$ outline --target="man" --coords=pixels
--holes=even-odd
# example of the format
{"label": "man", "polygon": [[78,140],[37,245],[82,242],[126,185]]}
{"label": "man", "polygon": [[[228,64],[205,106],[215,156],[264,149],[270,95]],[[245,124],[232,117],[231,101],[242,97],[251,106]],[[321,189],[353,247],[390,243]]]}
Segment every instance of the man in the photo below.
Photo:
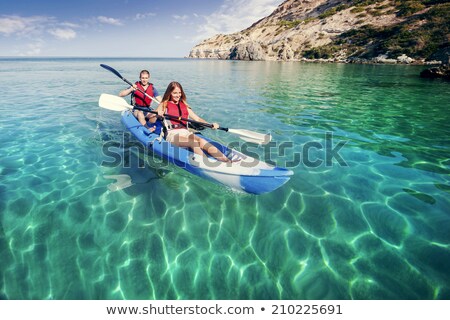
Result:
{"label": "man", "polygon": [[[124,97],[132,93],[131,104],[136,107],[147,108],[151,110],[150,106],[153,98],[159,101],[162,100],[157,91],[154,87],[152,83],[149,83],[150,77],[150,73],[146,70],[142,70],[140,73],[140,81],[137,82],[132,86],[126,89],[122,90],[119,94],[120,97]],[[147,128],[153,133],[159,126],[155,124],[157,119],[156,115],[152,113],[144,111],[133,109],[133,113],[140,123]]]}

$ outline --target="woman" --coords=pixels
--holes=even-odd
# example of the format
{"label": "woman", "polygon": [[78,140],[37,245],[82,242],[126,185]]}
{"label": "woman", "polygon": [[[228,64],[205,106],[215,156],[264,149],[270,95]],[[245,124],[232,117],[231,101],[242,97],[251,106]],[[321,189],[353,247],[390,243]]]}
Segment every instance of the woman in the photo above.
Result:
{"label": "woman", "polygon": [[[204,155],[204,152],[223,162],[232,162],[216,147],[204,139],[190,132],[187,128],[187,122],[182,120],[176,120],[170,119],[167,131],[168,129],[166,140],[177,146],[187,148],[191,148],[193,152],[200,155]],[[157,109],[158,115],[163,116],[166,114],[183,118],[190,118],[196,121],[206,123],[206,121],[195,114],[186,101],[186,96],[181,85],[177,82],[171,82],[167,88],[160,104]],[[216,123],[213,123],[213,129],[217,129],[220,126]]]}

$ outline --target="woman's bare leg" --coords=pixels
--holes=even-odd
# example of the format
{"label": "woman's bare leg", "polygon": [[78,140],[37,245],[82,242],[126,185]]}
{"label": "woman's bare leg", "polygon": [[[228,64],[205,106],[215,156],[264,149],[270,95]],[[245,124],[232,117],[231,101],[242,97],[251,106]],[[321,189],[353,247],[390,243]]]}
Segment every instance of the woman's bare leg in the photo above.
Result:
{"label": "woman's bare leg", "polygon": [[139,110],[135,110],[133,114],[134,114],[134,115],[138,120],[140,124],[144,126],[146,124],[146,120],[144,115],[142,111]]}
{"label": "woman's bare leg", "polygon": [[152,124],[156,122],[157,118],[155,114],[149,113],[148,113],[146,117],[146,118],[148,121],[148,122],[152,123]]}
{"label": "woman's bare leg", "polygon": [[180,147],[188,148],[192,149],[194,153],[198,154],[203,156],[205,152],[217,159],[218,161],[227,162],[233,162],[225,156],[221,151],[212,144],[204,139],[201,138],[191,133],[188,137],[176,135],[172,143]]}
{"label": "woman's bare leg", "polygon": [[231,162],[231,160],[226,157],[220,150],[211,143],[197,136],[195,136],[195,137],[199,144],[201,148],[202,149],[209,154],[218,160],[224,162]]}
{"label": "woman's bare leg", "polygon": [[171,143],[184,148],[189,148],[193,150],[193,152],[199,155],[204,155],[204,154],[199,144],[195,139],[195,136],[191,134],[192,135],[190,135],[186,137],[185,136],[175,135],[172,142]]}

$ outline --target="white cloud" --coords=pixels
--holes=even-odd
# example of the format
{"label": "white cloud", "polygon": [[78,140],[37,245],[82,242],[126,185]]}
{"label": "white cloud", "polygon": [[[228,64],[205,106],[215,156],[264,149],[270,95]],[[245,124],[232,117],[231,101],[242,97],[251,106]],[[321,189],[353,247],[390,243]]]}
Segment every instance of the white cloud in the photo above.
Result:
{"label": "white cloud", "polygon": [[78,28],[82,27],[78,24],[73,23],[69,22],[64,22],[59,25],[63,27],[74,28]]}
{"label": "white cloud", "polygon": [[26,24],[23,20],[18,17],[3,17],[1,18],[0,19],[0,33],[2,33],[8,35],[15,33],[21,32],[26,28]]}
{"label": "white cloud", "polygon": [[33,42],[27,41],[27,43],[14,44],[10,49],[12,49],[6,55],[17,56],[25,57],[30,56],[38,56],[42,54],[43,50],[42,50],[45,45],[45,41],[42,39],[37,38]]}
{"label": "white cloud", "polygon": [[34,34],[38,32],[42,31],[44,25],[54,21],[54,19],[50,17],[38,16],[25,17],[17,16],[8,16],[4,15],[0,17],[0,34],[3,34],[7,36],[14,35],[23,35]]}
{"label": "white cloud", "polygon": [[179,15],[172,15],[172,17],[176,20],[181,20],[183,21],[188,19],[189,17],[186,15],[181,16]]}
{"label": "white cloud", "polygon": [[212,36],[216,34],[223,33],[227,34],[239,31],[251,26],[254,23],[260,19],[269,15],[284,1],[281,0],[225,0],[220,9],[207,16],[204,16],[206,22],[198,27],[198,35],[194,41],[198,41]]}
{"label": "white cloud", "polygon": [[36,56],[40,54],[42,50],[43,43],[41,42],[36,42],[38,43],[34,43],[27,45],[27,50],[23,53],[19,55],[23,56]]}
{"label": "white cloud", "polygon": [[121,26],[124,24],[118,19],[117,19],[109,17],[102,16],[98,16],[97,19],[97,21],[104,24],[108,24],[117,26]]}
{"label": "white cloud", "polygon": [[135,20],[140,20],[145,19],[149,17],[156,16],[156,14],[151,12],[147,12],[149,13],[145,13],[141,14],[141,13],[136,14],[134,18],[132,19]]}
{"label": "white cloud", "polygon": [[48,30],[48,32],[58,39],[63,40],[67,40],[74,39],[76,36],[76,32],[73,30],[68,28],[62,29],[64,28],[54,28],[56,29],[52,29]]}
{"label": "white cloud", "polygon": [[80,26],[69,22],[59,22],[55,17],[47,16],[30,16],[6,15],[0,15],[0,38],[1,44],[8,42],[9,44],[8,52],[0,52],[1,55],[30,56],[38,56],[47,53],[48,47],[48,38],[50,35],[59,40],[71,40],[77,36],[73,28]]}

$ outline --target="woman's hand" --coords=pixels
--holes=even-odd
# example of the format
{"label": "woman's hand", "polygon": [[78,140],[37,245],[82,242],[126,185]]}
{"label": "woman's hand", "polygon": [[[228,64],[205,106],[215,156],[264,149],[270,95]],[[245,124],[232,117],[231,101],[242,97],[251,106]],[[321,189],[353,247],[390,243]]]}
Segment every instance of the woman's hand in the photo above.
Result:
{"label": "woman's hand", "polygon": [[219,128],[219,124],[217,123],[212,123],[213,126],[212,129],[217,130]]}

